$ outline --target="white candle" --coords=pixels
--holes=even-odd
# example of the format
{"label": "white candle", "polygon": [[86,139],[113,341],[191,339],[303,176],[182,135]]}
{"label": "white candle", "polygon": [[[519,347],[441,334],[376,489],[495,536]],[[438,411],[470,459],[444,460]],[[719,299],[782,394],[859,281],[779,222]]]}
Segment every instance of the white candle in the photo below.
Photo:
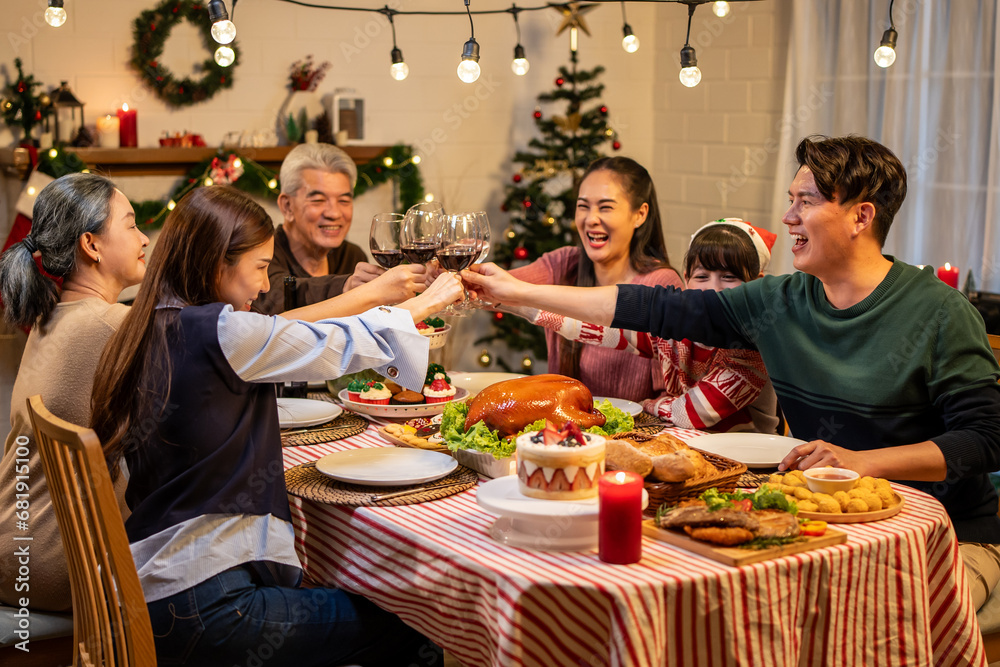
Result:
{"label": "white candle", "polygon": [[97,118],[97,128],[100,139],[100,143],[101,147],[110,148],[120,148],[120,121],[117,116],[107,115],[106,116]]}
{"label": "white candle", "polygon": [[305,143],[310,144],[314,144],[318,143],[318,138],[319,134],[317,130],[307,130],[305,133]]}

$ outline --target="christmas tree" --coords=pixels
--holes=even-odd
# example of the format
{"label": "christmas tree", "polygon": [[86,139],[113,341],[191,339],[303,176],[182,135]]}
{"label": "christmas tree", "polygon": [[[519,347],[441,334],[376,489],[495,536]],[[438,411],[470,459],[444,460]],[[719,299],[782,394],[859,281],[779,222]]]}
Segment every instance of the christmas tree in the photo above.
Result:
{"label": "christmas tree", "polygon": [[[614,150],[621,148],[615,133],[608,123],[609,108],[599,102],[604,86],[597,81],[605,68],[598,66],[591,70],[577,70],[577,53],[571,50],[571,67],[561,67],[553,90],[539,95],[534,117],[540,135],[529,142],[527,149],[516,152],[512,162],[523,166],[512,176],[512,183],[506,187],[502,210],[510,214],[510,223],[495,248],[495,263],[506,269],[532,262],[545,253],[577,242],[574,222],[576,190],[579,180],[589,164],[603,155],[597,148],[610,141]],[[498,312],[493,314],[493,332],[477,340],[475,344],[487,344],[502,340],[511,351],[523,353],[517,363],[521,372],[531,372],[533,358],[543,360],[547,358],[544,331],[520,318]],[[512,371],[512,364],[487,349],[480,357],[480,364],[488,365],[493,357],[504,370]],[[542,105],[565,103],[565,115],[544,116]]]}
{"label": "christmas tree", "polygon": [[33,75],[24,75],[21,58],[16,58],[14,62],[17,70],[17,79],[6,87],[0,101],[0,116],[9,127],[20,126],[24,133],[23,141],[30,141],[33,127],[51,113],[51,99],[47,93],[36,93],[35,89],[43,85],[36,81]]}

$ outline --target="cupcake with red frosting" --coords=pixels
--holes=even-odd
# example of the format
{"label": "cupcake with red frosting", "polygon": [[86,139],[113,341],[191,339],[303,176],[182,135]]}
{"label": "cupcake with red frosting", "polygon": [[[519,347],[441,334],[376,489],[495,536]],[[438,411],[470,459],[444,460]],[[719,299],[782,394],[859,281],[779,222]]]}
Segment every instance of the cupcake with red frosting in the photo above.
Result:
{"label": "cupcake with red frosting", "polygon": [[456,393],[456,388],[449,384],[447,377],[444,373],[436,373],[430,384],[424,386],[423,393],[428,404],[433,403],[447,402],[453,399]]}
{"label": "cupcake with red frosting", "polygon": [[389,404],[392,394],[381,382],[369,382],[360,394],[359,398],[360,402],[371,404]]}

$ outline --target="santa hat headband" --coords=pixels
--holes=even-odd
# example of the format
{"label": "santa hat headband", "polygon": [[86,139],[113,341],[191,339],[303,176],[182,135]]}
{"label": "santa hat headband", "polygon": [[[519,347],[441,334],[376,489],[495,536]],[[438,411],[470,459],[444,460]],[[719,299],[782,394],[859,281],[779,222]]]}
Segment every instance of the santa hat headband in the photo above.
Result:
{"label": "santa hat headband", "polygon": [[759,263],[759,271],[764,272],[768,266],[771,258],[771,249],[776,241],[777,235],[767,230],[752,225],[738,218],[725,218],[710,222],[697,230],[691,237],[692,241],[700,233],[707,228],[720,225],[732,226],[742,230],[749,236],[757,252]]}

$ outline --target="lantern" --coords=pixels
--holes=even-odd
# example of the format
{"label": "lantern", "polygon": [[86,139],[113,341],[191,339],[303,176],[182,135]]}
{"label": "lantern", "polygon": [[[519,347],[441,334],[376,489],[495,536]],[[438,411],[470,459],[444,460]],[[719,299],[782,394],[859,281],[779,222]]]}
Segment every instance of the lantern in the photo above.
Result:
{"label": "lantern", "polygon": [[[76,134],[78,128],[82,130],[84,126],[83,103],[69,90],[67,81],[62,81],[60,87],[51,93],[52,105],[54,109],[55,135],[55,142],[72,142]],[[75,118],[79,109],[79,121]]]}

